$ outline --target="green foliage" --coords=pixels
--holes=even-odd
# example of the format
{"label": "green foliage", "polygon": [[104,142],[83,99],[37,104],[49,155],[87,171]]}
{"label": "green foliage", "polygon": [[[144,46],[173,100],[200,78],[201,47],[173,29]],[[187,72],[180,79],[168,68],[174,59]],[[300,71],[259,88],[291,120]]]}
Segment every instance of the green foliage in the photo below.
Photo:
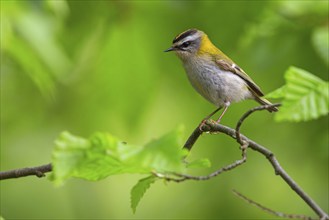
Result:
{"label": "green foliage", "polygon": [[53,160],[52,158],[53,171],[51,179],[57,184],[61,184],[65,180],[70,177],[76,177],[94,181],[102,179],[111,175],[129,173],[147,174],[153,171],[160,172],[182,172],[184,168],[182,160],[187,154],[186,150],[181,149],[182,144],[181,139],[182,128],[180,128],[158,139],[154,140],[144,146],[136,146],[125,143],[112,135],[107,133],[96,133],[88,139],[81,138],[73,135],[68,132],[63,132],[55,142],[55,148],[53,152]]}
{"label": "green foliage", "polygon": [[150,176],[139,180],[137,184],[132,188],[131,193],[131,207],[134,213],[136,212],[137,205],[138,205],[141,199],[144,195],[146,191],[150,186],[151,184],[155,182],[156,178],[155,176]]}
{"label": "green foliage", "polygon": [[190,168],[202,168],[202,167],[206,168],[211,167],[211,163],[209,159],[205,158],[200,158],[202,159],[198,159],[187,164],[187,167]]}
{"label": "green foliage", "polygon": [[329,83],[324,81],[310,73],[302,69],[291,67],[286,71],[285,76],[286,84],[282,87],[278,89],[267,95],[267,97],[272,98],[283,98],[282,105],[279,112],[275,116],[276,121],[293,121],[295,122],[312,120],[328,114],[329,108]]}
{"label": "green foliage", "polygon": [[[187,150],[182,149],[182,126],[158,139],[153,140],[144,146],[137,146],[131,145],[122,141],[110,134],[97,132],[88,139],[75,136],[67,132],[63,132],[55,142],[55,147],[52,161],[53,171],[51,175],[51,179],[57,185],[62,184],[67,178],[74,177],[94,181],[100,180],[112,175],[129,173],[140,174],[149,174],[153,172],[164,173],[183,172],[187,166],[191,168],[210,166],[209,160],[205,159],[200,159],[195,161],[190,164],[182,162],[187,155]],[[131,190],[131,206],[134,212],[140,200],[146,191],[156,178],[154,175],[140,180],[136,186]]]}

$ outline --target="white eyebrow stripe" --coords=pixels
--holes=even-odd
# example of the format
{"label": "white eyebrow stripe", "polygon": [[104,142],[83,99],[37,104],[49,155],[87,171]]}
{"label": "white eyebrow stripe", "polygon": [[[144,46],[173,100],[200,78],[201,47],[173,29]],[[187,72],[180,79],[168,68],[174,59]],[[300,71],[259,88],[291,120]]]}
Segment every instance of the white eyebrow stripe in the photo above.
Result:
{"label": "white eyebrow stripe", "polygon": [[185,41],[192,41],[196,39],[198,37],[194,35],[191,36],[189,36],[183,39],[185,43]]}
{"label": "white eyebrow stripe", "polygon": [[192,41],[196,40],[199,36],[197,34],[193,34],[193,35],[188,36],[176,43],[177,44],[181,44],[187,41]]}

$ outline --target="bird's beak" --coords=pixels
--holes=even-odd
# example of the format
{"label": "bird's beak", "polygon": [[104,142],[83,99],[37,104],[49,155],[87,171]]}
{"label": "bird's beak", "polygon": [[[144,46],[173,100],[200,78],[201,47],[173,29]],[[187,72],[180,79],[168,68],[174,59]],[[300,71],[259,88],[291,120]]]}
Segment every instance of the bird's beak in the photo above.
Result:
{"label": "bird's beak", "polygon": [[169,48],[164,51],[165,52],[169,52],[174,50],[176,50],[172,47]]}

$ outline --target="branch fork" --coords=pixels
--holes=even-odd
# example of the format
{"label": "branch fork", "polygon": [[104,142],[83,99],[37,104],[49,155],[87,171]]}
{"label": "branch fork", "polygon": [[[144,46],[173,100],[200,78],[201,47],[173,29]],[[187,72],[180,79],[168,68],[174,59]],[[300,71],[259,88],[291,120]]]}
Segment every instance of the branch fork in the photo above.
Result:
{"label": "branch fork", "polygon": [[[329,220],[329,216],[310,196],[305,193],[302,189],[288,174],[281,166],[275,156],[271,151],[255,142],[249,139],[240,133],[241,127],[246,118],[248,118],[254,112],[281,106],[281,104],[275,104],[271,105],[265,105],[256,107],[251,109],[244,114],[239,120],[236,126],[235,130],[220,124],[215,123],[211,120],[207,120],[202,126],[199,130],[199,126],[195,129],[186,142],[184,146],[185,149],[191,150],[194,144],[203,132],[208,133],[223,133],[237,140],[240,145],[240,148],[242,152],[242,159],[236,161],[228,165],[223,167],[208,175],[204,176],[192,176],[184,174],[176,174],[177,178],[166,177],[164,176],[158,178],[163,178],[168,181],[181,182],[187,180],[206,180],[214,177],[226,171],[229,171],[233,169],[246,162],[246,152],[248,147],[255,151],[265,156],[272,166],[274,168],[275,174],[280,176],[317,215],[321,220]],[[297,215],[285,214],[280,212],[276,212],[272,210],[261,205],[257,206],[258,207],[264,207],[260,209],[268,211],[269,209],[271,213],[279,217],[291,218],[306,219],[313,219],[307,216],[301,215]],[[249,202],[253,200],[251,200],[239,193],[234,193],[250,203],[255,204],[259,204],[255,202]]]}

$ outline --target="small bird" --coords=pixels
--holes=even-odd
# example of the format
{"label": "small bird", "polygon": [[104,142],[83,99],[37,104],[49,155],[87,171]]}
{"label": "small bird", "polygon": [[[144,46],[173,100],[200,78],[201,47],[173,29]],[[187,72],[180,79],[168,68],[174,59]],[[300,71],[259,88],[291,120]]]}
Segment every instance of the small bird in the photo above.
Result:
{"label": "small bird", "polygon": [[[164,51],[165,52],[174,51],[183,63],[186,73],[190,82],[196,91],[200,94],[207,100],[217,106],[217,109],[205,118],[199,127],[201,128],[205,121],[215,114],[219,110],[224,107],[224,109],[216,122],[219,123],[231,103],[239,102],[246,99],[253,99],[263,105],[271,105],[273,104],[261,96],[265,95],[249,76],[236,64],[212,43],[204,32],[196,29],[189,29],[176,36],[173,41],[171,47]],[[267,109],[268,111],[273,112],[279,111],[276,107],[272,106]]]}

